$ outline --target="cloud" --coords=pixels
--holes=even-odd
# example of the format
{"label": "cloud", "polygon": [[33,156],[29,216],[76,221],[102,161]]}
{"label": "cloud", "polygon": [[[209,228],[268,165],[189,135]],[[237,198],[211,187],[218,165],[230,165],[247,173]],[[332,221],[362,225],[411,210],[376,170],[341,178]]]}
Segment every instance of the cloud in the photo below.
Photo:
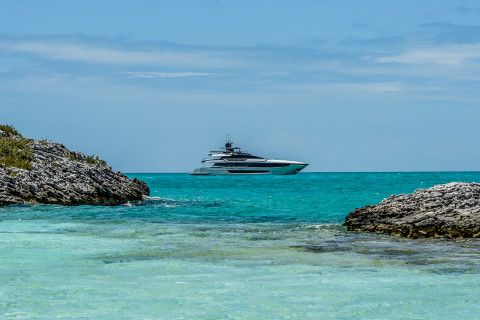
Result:
{"label": "cloud", "polygon": [[284,86],[283,89],[287,89],[296,91],[319,92],[375,92],[379,93],[394,92],[400,92],[404,91],[402,87],[399,83],[393,82],[375,82],[355,83],[351,83],[346,82],[342,83],[307,83],[303,84],[293,85]]}
{"label": "cloud", "polygon": [[418,25],[418,29],[414,31],[402,34],[362,39],[349,38],[343,42],[347,45],[354,45],[363,47],[367,46],[372,47],[378,47],[382,50],[395,50],[406,47],[419,46],[427,46],[471,44],[480,43],[480,25],[462,25],[443,22],[441,23],[438,22],[434,23],[429,23]]}
{"label": "cloud", "polygon": [[133,51],[81,43],[72,43],[57,41],[38,41],[30,40],[10,41],[0,40],[0,52],[19,54],[33,54],[49,60],[54,60],[87,63],[141,65],[174,67],[219,68],[238,66],[242,64],[240,60],[225,52],[218,52],[196,49],[198,50],[178,50],[157,48],[153,50],[141,50]]}
{"label": "cloud", "polygon": [[289,74],[289,72],[277,71],[273,71],[269,72],[260,72],[259,74],[260,76],[269,77],[284,76],[288,76]]}
{"label": "cloud", "polygon": [[211,76],[214,74],[210,73],[209,73],[187,72],[126,72],[126,74],[130,74],[130,78],[169,78],[190,77],[207,76]]}
{"label": "cloud", "polygon": [[480,44],[472,44],[470,45],[460,45],[440,46],[423,48],[413,49],[410,51],[402,54],[377,58],[376,62],[383,63],[392,63],[392,62],[418,65],[419,64],[428,64],[451,65],[459,65],[467,61],[467,60],[480,58]]}
{"label": "cloud", "polygon": [[476,14],[480,13],[480,7],[478,6],[474,7],[468,6],[460,6],[456,8],[456,11],[461,14],[467,15],[472,14]]}
{"label": "cloud", "polygon": [[[333,51],[326,49],[291,47],[244,47],[240,48],[195,46],[158,42],[135,42],[114,38],[100,38],[47,36],[17,37],[0,36],[0,58],[7,62],[2,64],[8,68],[0,76],[7,83],[15,80],[39,77],[36,82],[59,88],[55,81],[65,85],[64,91],[74,95],[67,84],[83,88],[93,96],[97,95],[97,87],[111,85],[112,97],[129,87],[135,92],[150,96],[139,89],[158,90],[161,84],[162,90],[183,95],[187,92],[195,96],[201,93],[216,95],[223,94],[292,94],[313,94],[346,93],[364,98],[368,94],[379,97],[415,92],[434,97],[438,91],[455,92],[461,87],[467,90],[478,86],[480,64],[473,60],[480,58],[480,42],[468,44],[435,44],[394,47],[386,46],[385,50],[349,46],[346,50]],[[450,27],[443,24],[429,27],[436,29]],[[117,90],[115,84],[125,86]],[[173,81],[176,79],[188,79],[188,81]],[[34,90],[28,84],[25,89]]]}

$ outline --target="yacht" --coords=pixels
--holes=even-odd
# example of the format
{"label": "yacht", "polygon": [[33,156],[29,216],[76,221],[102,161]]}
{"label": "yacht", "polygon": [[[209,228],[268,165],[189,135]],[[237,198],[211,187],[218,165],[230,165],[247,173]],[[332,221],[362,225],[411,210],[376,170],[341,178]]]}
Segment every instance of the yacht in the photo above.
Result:
{"label": "yacht", "polygon": [[286,175],[297,174],[309,164],[302,162],[283,160],[268,159],[253,155],[247,152],[242,152],[239,147],[233,147],[233,144],[228,138],[222,151],[210,151],[209,157],[202,160],[203,166],[194,169],[191,175],[241,175],[246,174],[250,175],[265,174]]}

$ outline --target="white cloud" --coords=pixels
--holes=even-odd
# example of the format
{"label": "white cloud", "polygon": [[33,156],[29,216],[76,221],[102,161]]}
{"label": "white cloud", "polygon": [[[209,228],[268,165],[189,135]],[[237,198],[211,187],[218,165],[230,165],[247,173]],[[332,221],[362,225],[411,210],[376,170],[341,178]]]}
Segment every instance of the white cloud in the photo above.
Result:
{"label": "white cloud", "polygon": [[377,62],[384,63],[396,62],[408,64],[429,64],[452,65],[459,65],[470,59],[480,58],[480,44],[473,44],[469,45],[455,45],[432,47],[415,49],[405,53],[388,57],[382,57],[377,59]]}
{"label": "white cloud", "polygon": [[393,82],[366,82],[364,83],[310,83],[295,85],[291,85],[283,87],[284,89],[288,89],[296,91],[321,92],[375,92],[379,93],[394,92],[399,92],[404,91],[403,87],[399,83]]}
{"label": "white cloud", "polygon": [[207,73],[187,72],[126,72],[126,74],[129,74],[131,78],[169,78],[188,77],[209,76],[214,75],[211,73]]}
{"label": "white cloud", "polygon": [[288,76],[289,74],[289,72],[284,72],[279,71],[275,72],[260,72],[259,75],[262,76],[268,77],[283,76]]}
{"label": "white cloud", "polygon": [[0,41],[0,51],[19,53],[35,54],[50,60],[57,60],[90,63],[119,64],[129,64],[158,66],[181,67],[198,67],[219,68],[236,66],[242,63],[227,53],[221,52],[194,50],[189,51],[173,50],[131,51],[114,49],[103,47],[84,44],[76,44],[51,41]]}

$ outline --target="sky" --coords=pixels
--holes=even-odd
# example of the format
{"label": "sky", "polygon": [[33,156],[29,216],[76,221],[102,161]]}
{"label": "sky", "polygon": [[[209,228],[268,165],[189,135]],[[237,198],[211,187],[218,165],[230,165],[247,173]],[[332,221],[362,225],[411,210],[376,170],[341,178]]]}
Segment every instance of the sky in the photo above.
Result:
{"label": "sky", "polygon": [[100,156],[116,170],[127,172],[190,172],[211,151],[223,146],[227,135],[244,150],[263,157],[309,162],[308,171],[480,171],[480,1],[409,0],[397,1],[371,0],[358,1],[266,0],[259,1],[189,0],[180,1],[60,0],[30,1],[0,1],[0,122],[12,125],[27,137],[61,142],[70,149]]}

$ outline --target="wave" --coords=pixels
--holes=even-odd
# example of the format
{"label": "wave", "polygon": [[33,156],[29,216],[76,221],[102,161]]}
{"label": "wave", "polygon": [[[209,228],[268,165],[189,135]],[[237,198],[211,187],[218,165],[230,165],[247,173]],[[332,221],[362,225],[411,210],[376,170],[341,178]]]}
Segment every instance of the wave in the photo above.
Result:
{"label": "wave", "polygon": [[156,197],[148,196],[144,196],[142,200],[128,202],[122,206],[129,207],[140,207],[144,206],[155,207],[166,207],[170,208],[181,207],[218,207],[222,206],[222,203],[217,201],[212,201],[184,199],[175,199]]}

